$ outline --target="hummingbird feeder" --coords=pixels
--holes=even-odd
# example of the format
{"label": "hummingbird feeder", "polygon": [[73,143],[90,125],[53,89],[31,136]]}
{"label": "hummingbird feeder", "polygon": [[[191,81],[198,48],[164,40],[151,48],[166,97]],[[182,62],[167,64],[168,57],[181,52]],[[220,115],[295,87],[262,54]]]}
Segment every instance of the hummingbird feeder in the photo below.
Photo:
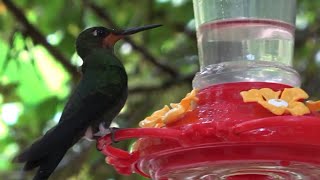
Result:
{"label": "hummingbird feeder", "polygon": [[[155,112],[140,123],[141,128],[123,129],[117,130],[112,137],[108,135],[99,139],[98,146],[106,157],[106,162],[111,165],[121,174],[127,175],[134,173],[157,180],[201,179],[205,180],[214,179],[238,180],[249,179],[265,180],[270,179],[320,179],[320,101],[308,101],[308,94],[300,88],[300,78],[298,73],[291,67],[294,42],[295,0],[194,0],[194,10],[197,29],[197,36],[199,51],[200,70],[195,76],[193,83],[194,90],[178,103],[167,106],[160,110]],[[131,152],[112,147],[112,138],[117,141],[133,138],[138,138]]]}

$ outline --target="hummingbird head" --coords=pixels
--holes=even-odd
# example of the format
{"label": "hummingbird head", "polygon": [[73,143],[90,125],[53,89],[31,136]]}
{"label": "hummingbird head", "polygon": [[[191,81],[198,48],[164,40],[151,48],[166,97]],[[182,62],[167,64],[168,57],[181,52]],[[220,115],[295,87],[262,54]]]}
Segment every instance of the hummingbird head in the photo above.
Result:
{"label": "hummingbird head", "polygon": [[80,57],[84,58],[85,57],[89,54],[95,49],[98,48],[102,48],[111,49],[111,52],[113,52],[113,47],[116,42],[126,36],[129,35],[146,30],[154,28],[161,26],[162,25],[156,24],[152,25],[149,25],[121,30],[116,30],[103,27],[92,27],[85,30],[80,33],[76,41],[76,50]]}

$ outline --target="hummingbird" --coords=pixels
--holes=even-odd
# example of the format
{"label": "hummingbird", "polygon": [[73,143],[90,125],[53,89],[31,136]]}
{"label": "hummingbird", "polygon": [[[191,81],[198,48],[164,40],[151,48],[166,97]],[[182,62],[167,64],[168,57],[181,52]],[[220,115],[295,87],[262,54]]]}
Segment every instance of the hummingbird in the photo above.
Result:
{"label": "hummingbird", "polygon": [[77,38],[76,43],[76,51],[83,61],[81,69],[82,73],[82,77],[74,90],[65,106],[58,124],[46,132],[42,137],[37,140],[28,148],[14,158],[14,162],[25,163],[24,168],[25,171],[39,167],[33,179],[36,180],[46,180],[53,172],[66,153],[68,149],[85,136],[92,139],[96,139],[110,132],[109,127],[112,121],[118,114],[124,105],[128,96],[127,74],[123,65],[120,61],[114,54],[114,44],[119,40],[126,36],[142,31],[158,27],[162,25],[155,24],[121,30],[116,30],[103,27],[91,27],[81,32]]}

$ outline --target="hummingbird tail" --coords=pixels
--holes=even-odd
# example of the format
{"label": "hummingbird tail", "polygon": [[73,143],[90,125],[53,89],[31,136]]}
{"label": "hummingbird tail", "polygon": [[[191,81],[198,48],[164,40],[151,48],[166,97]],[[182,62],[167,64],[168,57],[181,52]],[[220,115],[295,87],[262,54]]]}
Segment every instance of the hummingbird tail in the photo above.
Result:
{"label": "hummingbird tail", "polygon": [[27,149],[13,159],[13,162],[19,162],[21,163],[26,162],[24,169],[26,171],[31,170],[39,166],[39,168],[33,180],[44,180],[49,178],[49,177],[58,165],[61,160],[67,151],[73,144],[73,139],[72,132],[68,131],[69,130],[59,124],[47,132],[44,136],[36,141]]}
{"label": "hummingbird tail", "polygon": [[39,166],[39,168],[36,173],[36,174],[33,179],[34,180],[44,180],[48,179],[58,165],[61,160],[64,156],[65,152],[66,154],[67,149],[63,150],[65,151],[60,150],[58,151],[52,152],[45,157],[42,158],[38,160],[28,161],[26,163],[24,167],[24,169],[25,171],[33,169]]}
{"label": "hummingbird tail", "polygon": [[[60,161],[61,161],[65,154],[68,149],[63,149],[65,150],[53,152],[44,159],[40,161],[40,166],[36,174],[33,179],[34,180],[41,180],[48,179],[49,177],[53,172],[58,165]],[[28,164],[27,162],[26,166]]]}

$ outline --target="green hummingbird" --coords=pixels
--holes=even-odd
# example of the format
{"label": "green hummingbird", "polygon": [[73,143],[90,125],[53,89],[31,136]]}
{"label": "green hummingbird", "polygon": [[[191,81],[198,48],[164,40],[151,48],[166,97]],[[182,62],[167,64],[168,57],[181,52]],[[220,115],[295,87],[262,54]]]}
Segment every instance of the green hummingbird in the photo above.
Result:
{"label": "green hummingbird", "polygon": [[142,31],[158,27],[162,25],[148,25],[146,26],[131,28],[124,30],[116,30],[103,27],[95,27],[89,28],[80,33],[76,41],[76,50],[78,54],[83,60],[83,64],[81,68],[82,76],[77,86],[70,97],[63,111],[62,115],[58,124],[44,134],[41,138],[37,140],[27,149],[17,156],[14,160],[16,162],[26,162],[23,170],[30,170],[39,167],[33,180],[47,180],[64,156],[68,149],[74,145],[80,139],[85,136],[92,138],[106,134],[111,122],[118,114],[126,102],[128,91],[127,80],[128,78],[124,66],[114,54],[114,44],[123,37]]}

